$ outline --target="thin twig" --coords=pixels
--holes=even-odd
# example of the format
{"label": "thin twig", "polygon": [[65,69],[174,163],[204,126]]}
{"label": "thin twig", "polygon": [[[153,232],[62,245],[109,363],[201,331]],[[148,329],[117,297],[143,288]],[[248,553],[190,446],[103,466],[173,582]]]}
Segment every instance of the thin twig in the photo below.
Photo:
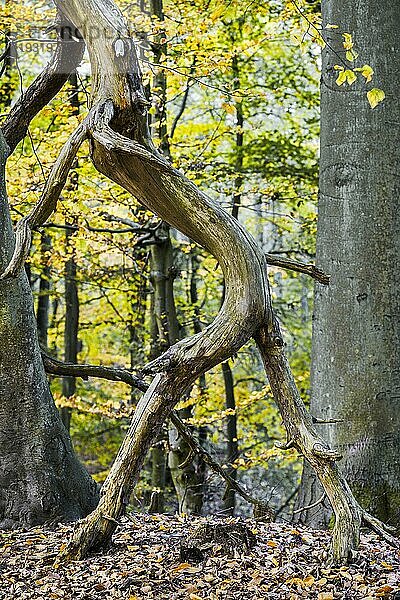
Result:
{"label": "thin twig", "polygon": [[297,514],[304,511],[308,510],[315,507],[321,503],[322,503],[326,496],[326,495],[325,491],[320,498],[316,501],[308,506],[302,507],[293,511],[293,514]]}

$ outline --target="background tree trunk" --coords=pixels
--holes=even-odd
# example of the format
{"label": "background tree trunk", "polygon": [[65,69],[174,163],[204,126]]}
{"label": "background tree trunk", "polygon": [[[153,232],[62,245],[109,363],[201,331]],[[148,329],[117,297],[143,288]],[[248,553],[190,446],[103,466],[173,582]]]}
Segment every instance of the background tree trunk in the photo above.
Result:
{"label": "background tree trunk", "polygon": [[45,350],[47,350],[48,344],[49,310],[50,301],[51,271],[49,264],[49,255],[51,251],[51,238],[46,232],[42,232],[40,249],[41,255],[41,271],[39,285],[39,295],[37,305],[37,321],[38,335],[40,343]]}
{"label": "background tree trunk", "polygon": [[[239,456],[239,448],[237,426],[237,421],[236,402],[234,388],[234,376],[229,361],[225,361],[222,365],[222,369],[225,392],[225,405],[227,410],[232,412],[228,413],[226,421],[226,434],[227,442],[226,446],[228,467],[227,472],[236,482],[237,478],[237,471],[232,465]],[[235,103],[236,116],[235,163],[235,170],[236,176],[234,182],[234,188],[232,202],[232,216],[238,220],[241,202],[243,179],[243,143],[244,139],[243,130],[244,123],[243,106],[241,100]],[[229,514],[233,514],[235,509],[236,500],[235,495],[235,489],[227,485],[224,497],[224,509]],[[232,61],[232,67],[233,85],[234,89],[240,89],[240,69],[237,54],[234,54]],[[232,46],[235,47],[235,35],[231,32]],[[240,23],[239,31],[241,32],[241,27],[242,23]]]}
{"label": "background tree trunk", "polygon": [[[233,374],[228,361],[222,362],[222,370],[224,382],[225,394],[225,406],[227,410],[234,411],[227,415],[226,430],[226,434],[227,438],[226,443],[226,457],[227,467],[226,472],[232,479],[237,480],[237,471],[233,464],[239,455],[237,431],[237,421]],[[225,491],[224,498],[224,510],[226,514],[233,514],[235,507],[235,490],[228,484]]]}
{"label": "background tree trunk", "polygon": [[[10,528],[16,525],[29,526],[54,519],[71,520],[80,518],[93,510],[97,503],[97,486],[77,460],[73,452],[68,434],[62,424],[50,393],[41,358],[37,335],[32,296],[24,269],[16,279],[0,281],[0,470],[0,528]],[[4,269],[13,251],[14,239],[5,188],[4,170],[8,149],[0,132],[0,157],[1,163],[0,186],[0,270]]]}
{"label": "background tree trunk", "polygon": [[[77,363],[78,351],[79,306],[78,288],[76,280],[77,271],[77,267],[74,254],[75,254],[74,247],[65,265],[64,289],[65,309],[64,342],[64,361],[68,363]],[[73,377],[63,377],[62,382],[62,393],[65,398],[70,398],[75,394],[76,388],[76,379]],[[63,423],[69,432],[70,427],[72,409],[65,406],[60,408],[60,413]],[[73,233],[67,228],[65,232],[66,238],[66,246],[68,249],[69,243],[69,239]],[[68,224],[77,224],[76,219],[68,220]]]}
{"label": "background tree trunk", "polygon": [[[64,335],[64,361],[68,363],[76,363],[79,350],[78,334],[79,326],[79,299],[77,281],[77,268],[75,256],[75,248],[74,244],[70,239],[73,235],[73,230],[66,228],[65,233],[65,244],[67,253],[70,249],[70,256],[65,264],[64,285],[65,314]],[[77,72],[75,71],[70,76],[69,81],[71,88],[70,103],[73,115],[79,115],[80,109],[79,92]],[[64,377],[62,380],[62,392],[64,397],[70,398],[76,393],[76,379],[73,377]],[[69,432],[72,414],[72,409],[68,407],[62,407],[60,410],[62,421]],[[68,186],[69,190],[77,192],[78,188],[78,175],[76,170],[70,172]],[[77,226],[78,223],[76,217],[66,218],[66,225]],[[78,167],[78,160],[75,158],[74,168]]]}
{"label": "background tree trunk", "polygon": [[[327,46],[323,52],[321,110],[321,157],[317,260],[319,266],[331,275],[331,282],[328,288],[317,284],[313,333],[311,412],[317,417],[343,419],[341,423],[320,426],[329,442],[345,455],[342,466],[347,479],[362,505],[380,518],[395,525],[400,525],[400,275],[399,195],[400,126],[400,45],[399,40],[400,4],[391,0],[342,3],[338,0],[326,0],[322,2],[324,23],[338,24],[339,30],[328,30],[329,45],[344,57],[341,32],[351,32],[362,64],[370,64],[375,71],[374,80],[366,87],[361,81],[349,86],[336,84],[337,71],[332,69],[339,59]],[[315,502],[322,495],[310,468],[305,468],[299,506]],[[300,515],[302,521],[323,525],[330,519],[322,504]],[[381,87],[386,93],[386,100],[372,111],[368,105],[365,89]]]}

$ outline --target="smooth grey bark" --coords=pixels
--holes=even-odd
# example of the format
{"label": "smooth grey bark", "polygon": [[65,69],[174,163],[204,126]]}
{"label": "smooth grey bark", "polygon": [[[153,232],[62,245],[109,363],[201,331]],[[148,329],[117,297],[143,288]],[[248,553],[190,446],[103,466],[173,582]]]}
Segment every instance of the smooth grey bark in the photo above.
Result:
{"label": "smooth grey bark", "polygon": [[[398,526],[400,522],[400,233],[399,203],[400,183],[398,166],[400,162],[400,4],[391,0],[342,3],[338,0],[323,0],[323,22],[338,25],[340,29],[328,32],[328,43],[343,57],[342,38],[337,32],[351,32],[362,64],[368,63],[375,71],[373,81],[366,86],[361,82],[339,87],[334,83],[338,73],[332,68],[339,60],[329,46],[324,49],[322,69],[320,191],[317,250],[317,264],[332,276],[328,289],[317,284],[313,330],[311,411],[316,417],[342,419],[341,423],[319,426],[328,441],[343,454],[342,469],[361,504],[381,519]],[[298,506],[313,504],[322,493],[311,470],[306,468]],[[301,521],[325,526],[331,516],[322,504],[301,514]],[[366,99],[366,89],[381,87],[386,95],[385,101],[372,111]]]}
{"label": "smooth grey bark", "polygon": [[[61,422],[50,392],[43,366],[38,342],[32,295],[25,272],[23,269],[17,278],[0,282],[0,528],[11,528],[15,526],[30,526],[52,520],[74,520],[82,517],[95,508],[98,499],[97,486],[75,457],[68,434]],[[4,170],[8,149],[0,131],[0,269],[4,269],[13,252],[14,238],[5,188]]]}
{"label": "smooth grey bark", "polygon": [[[155,236],[155,243],[151,245],[150,256],[150,279],[152,286],[152,291],[150,307],[150,317],[151,343],[149,359],[153,360],[169,347],[169,320],[167,314],[166,287],[169,276],[168,271],[172,249],[168,225],[162,223]],[[166,465],[167,461],[165,444],[161,432],[159,438],[152,446],[150,454],[151,466],[151,480],[152,492],[149,512],[163,512],[165,503]]]}

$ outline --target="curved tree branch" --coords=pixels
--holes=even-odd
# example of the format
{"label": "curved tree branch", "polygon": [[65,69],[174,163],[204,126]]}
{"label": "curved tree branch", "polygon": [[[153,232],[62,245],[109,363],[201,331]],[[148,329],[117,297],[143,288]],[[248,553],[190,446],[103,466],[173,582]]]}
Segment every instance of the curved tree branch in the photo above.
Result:
{"label": "curved tree branch", "polygon": [[[146,102],[134,43],[121,13],[111,0],[56,0],[56,4],[77,27],[88,44],[93,76],[92,86],[91,155],[94,164],[99,171],[124,188],[162,219],[201,245],[215,257],[221,265],[226,285],[225,299],[218,315],[210,325],[190,338],[177,342],[163,355],[151,363],[143,372],[155,374],[153,381],[138,404],[129,429],[104,485],[99,505],[77,528],[72,539],[63,552],[61,558],[79,558],[109,542],[119,517],[124,511],[150,445],[185,390],[204,372],[228,358],[252,337],[256,338],[273,392],[283,418],[288,437],[314,468],[333,506],[336,517],[333,539],[333,550],[336,561],[348,560],[358,543],[362,511],[333,461],[336,455],[318,435],[298,393],[283,350],[283,343],[277,322],[273,318],[267,276],[267,262],[264,254],[242,225],[168,163],[155,149],[149,133]],[[94,26],[99,36],[89,35]]]}
{"label": "curved tree branch", "polygon": [[55,210],[59,196],[65,184],[73,162],[79,148],[87,136],[88,130],[88,120],[90,117],[90,112],[88,117],[77,127],[63,147],[53,167],[47,180],[40,200],[29,214],[18,222],[15,233],[16,239],[13,255],[8,266],[0,276],[0,280],[16,277],[23,267],[30,250],[32,228],[43,224],[50,215]]}
{"label": "curved tree branch", "polygon": [[82,60],[85,45],[75,27],[59,12],[55,23],[52,28],[57,30],[58,36],[58,42],[55,52],[47,66],[15,103],[2,126],[3,133],[11,152],[26,135],[30,122],[41,109],[49,103],[65,84],[71,72],[75,70]]}

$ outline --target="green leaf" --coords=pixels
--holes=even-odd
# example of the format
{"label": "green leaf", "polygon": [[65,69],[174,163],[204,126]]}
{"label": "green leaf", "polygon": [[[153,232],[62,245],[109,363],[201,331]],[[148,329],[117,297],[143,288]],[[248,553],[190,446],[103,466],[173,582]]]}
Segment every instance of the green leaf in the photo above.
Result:
{"label": "green leaf", "polygon": [[357,68],[353,70],[360,72],[365,78],[367,83],[371,81],[374,73],[373,69],[368,65],[364,65],[363,67]]}
{"label": "green leaf", "polygon": [[381,89],[377,88],[373,88],[373,89],[367,92],[367,97],[371,108],[374,108],[381,102],[385,99],[385,92]]}
{"label": "green leaf", "polygon": [[357,77],[353,70],[346,70],[345,73],[347,80],[348,84],[351,85],[357,80]]}
{"label": "green leaf", "polygon": [[346,82],[346,71],[342,70],[344,71],[340,71],[338,76],[336,80],[337,85],[340,86]]}

